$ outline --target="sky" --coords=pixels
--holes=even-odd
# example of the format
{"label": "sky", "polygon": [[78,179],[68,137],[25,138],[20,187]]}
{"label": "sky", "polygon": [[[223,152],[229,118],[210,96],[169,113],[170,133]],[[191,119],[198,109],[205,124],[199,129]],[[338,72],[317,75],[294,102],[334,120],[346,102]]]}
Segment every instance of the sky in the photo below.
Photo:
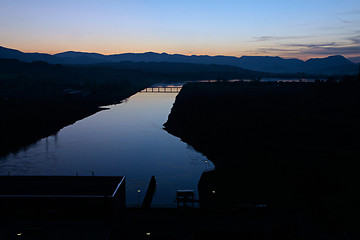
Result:
{"label": "sky", "polygon": [[280,56],[286,58],[299,58],[304,60],[314,57],[323,57],[340,54],[346,57],[360,56],[360,0],[215,0],[23,0],[0,0],[0,46],[17,49],[24,52],[39,52],[52,54],[67,51],[95,52],[105,54],[111,54],[133,52],[166,52],[170,54],[200,55],[255,56]]}

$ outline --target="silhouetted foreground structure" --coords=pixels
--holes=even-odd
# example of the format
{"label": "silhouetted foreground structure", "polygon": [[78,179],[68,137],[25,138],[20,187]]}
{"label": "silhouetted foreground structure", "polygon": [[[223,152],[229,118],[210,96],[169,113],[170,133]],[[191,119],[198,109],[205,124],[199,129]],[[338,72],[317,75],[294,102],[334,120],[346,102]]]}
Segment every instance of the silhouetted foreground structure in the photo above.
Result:
{"label": "silhouetted foreground structure", "polygon": [[[0,239],[73,240],[83,239],[90,240],[141,239],[164,239],[168,240],[195,239],[231,239],[235,237],[239,239],[307,239],[332,239],[343,236],[342,232],[335,228],[334,235],[317,228],[316,224],[303,215],[279,211],[269,208],[264,205],[251,206],[235,209],[197,208],[124,208],[125,188],[124,177],[40,177],[28,176],[26,177],[0,177],[0,205],[1,209],[0,220]],[[177,197],[192,197],[192,191],[180,191]],[[153,186],[155,180],[151,180],[149,186]]]}
{"label": "silhouetted foreground structure", "polygon": [[194,207],[194,201],[195,203],[194,195],[194,191],[192,190],[178,190],[176,195],[177,207],[180,208]]}
{"label": "silhouetted foreground structure", "polygon": [[167,131],[177,136],[208,157],[215,165],[216,170],[203,173],[198,185],[199,189],[200,207],[210,209],[239,210],[246,206],[266,206],[272,214],[285,213],[291,219],[298,219],[298,215],[305,216],[315,224],[316,228],[331,236],[359,235],[359,198],[356,190],[360,182],[357,167],[360,156],[360,111],[359,85],[358,83],[239,83],[191,83],[184,85],[177,98],[165,127]]}
{"label": "silhouetted foreground structure", "polygon": [[125,207],[125,177],[65,176],[0,176],[0,187],[1,191],[0,196],[2,215],[15,215],[27,214],[39,216],[43,214],[53,213],[53,214],[74,216],[75,215],[98,215],[96,214],[106,215],[119,214],[118,210]]}
{"label": "silhouetted foreground structure", "polygon": [[156,183],[155,176],[152,176],[150,180],[148,188],[142,204],[142,208],[150,208],[151,206],[152,200],[155,193],[156,187]]}
{"label": "silhouetted foreground structure", "polygon": [[[103,239],[107,234],[109,239],[113,225],[122,221],[125,214],[125,177],[49,176],[0,176],[0,207],[1,211],[0,218],[1,224],[0,239],[31,239],[82,239],[76,237],[85,237],[85,239]],[[89,235],[87,238],[83,235]]]}

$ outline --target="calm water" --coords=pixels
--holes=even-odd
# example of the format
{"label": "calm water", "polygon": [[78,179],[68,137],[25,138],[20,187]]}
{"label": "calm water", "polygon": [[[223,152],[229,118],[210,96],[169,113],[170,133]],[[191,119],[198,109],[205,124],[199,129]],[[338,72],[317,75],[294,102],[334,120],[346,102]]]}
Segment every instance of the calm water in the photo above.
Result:
{"label": "calm water", "polygon": [[138,93],[120,104],[109,106],[110,110],[104,110],[64,128],[55,136],[51,136],[40,141],[26,150],[0,159],[0,175],[5,175],[9,172],[13,175],[77,175],[91,175],[92,170],[96,176],[126,176],[127,200],[128,205],[138,204],[143,199],[152,174],[157,178],[157,189],[153,201],[153,205],[170,205],[175,206],[175,197],[177,189],[193,189],[197,194],[197,184],[202,172],[213,168],[212,164],[201,154],[195,151],[189,146],[162,129],[162,124],[166,122],[177,93]]}

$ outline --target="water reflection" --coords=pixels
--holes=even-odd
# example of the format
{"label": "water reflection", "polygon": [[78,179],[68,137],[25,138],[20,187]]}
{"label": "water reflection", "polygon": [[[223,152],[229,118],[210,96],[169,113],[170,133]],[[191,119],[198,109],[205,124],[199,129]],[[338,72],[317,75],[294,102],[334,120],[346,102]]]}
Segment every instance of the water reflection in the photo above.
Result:
{"label": "water reflection", "polygon": [[177,138],[164,131],[162,126],[167,118],[177,93],[139,93],[120,104],[109,106],[109,110],[104,110],[63,129],[56,135],[41,140],[24,151],[0,159],[0,175],[7,175],[9,171],[13,175],[77,175],[91,175],[93,171],[96,176],[126,175],[127,199],[128,204],[138,204],[138,200],[143,198],[152,175],[156,176],[157,188],[153,201],[154,204],[175,206],[175,198],[177,189],[193,189],[197,193],[197,184],[202,172],[213,167],[211,163],[201,154],[195,151]]}

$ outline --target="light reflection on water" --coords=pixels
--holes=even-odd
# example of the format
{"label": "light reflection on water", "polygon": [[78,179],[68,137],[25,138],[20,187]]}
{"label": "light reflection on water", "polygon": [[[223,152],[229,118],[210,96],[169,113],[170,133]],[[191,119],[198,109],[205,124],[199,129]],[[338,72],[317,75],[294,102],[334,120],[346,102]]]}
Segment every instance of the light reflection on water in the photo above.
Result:
{"label": "light reflection on water", "polygon": [[97,176],[126,176],[127,204],[138,204],[138,189],[140,189],[140,200],[144,197],[148,184],[152,175],[156,176],[157,188],[152,204],[175,206],[175,198],[177,189],[191,189],[197,191],[197,184],[202,172],[213,168],[212,164],[202,155],[175,137],[163,130],[163,123],[165,123],[177,93],[138,93],[123,103],[109,106],[110,110],[104,110],[64,128],[56,135],[41,140],[24,151],[0,159],[0,175],[7,175],[9,171],[11,175],[74,175],[78,174],[90,176],[93,170]]}

